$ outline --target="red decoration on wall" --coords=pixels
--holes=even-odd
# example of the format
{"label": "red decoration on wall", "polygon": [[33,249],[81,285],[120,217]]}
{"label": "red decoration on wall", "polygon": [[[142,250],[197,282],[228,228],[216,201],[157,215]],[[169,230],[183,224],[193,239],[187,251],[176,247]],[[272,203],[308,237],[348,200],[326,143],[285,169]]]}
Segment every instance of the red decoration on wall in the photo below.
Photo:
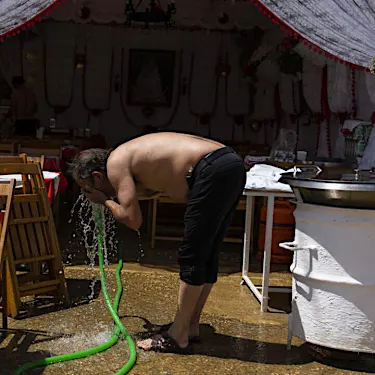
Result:
{"label": "red decoration on wall", "polygon": [[[322,79],[321,92],[321,108],[322,120],[326,119],[326,133],[328,152],[328,157],[332,157],[331,143],[330,132],[330,125],[331,113],[328,100],[328,70],[326,65],[323,69]],[[320,134],[321,121],[318,124],[318,134],[317,145],[316,150],[318,150]]]}
{"label": "red decoration on wall", "polygon": [[375,112],[373,112],[371,116],[371,120],[372,124],[375,124]]}

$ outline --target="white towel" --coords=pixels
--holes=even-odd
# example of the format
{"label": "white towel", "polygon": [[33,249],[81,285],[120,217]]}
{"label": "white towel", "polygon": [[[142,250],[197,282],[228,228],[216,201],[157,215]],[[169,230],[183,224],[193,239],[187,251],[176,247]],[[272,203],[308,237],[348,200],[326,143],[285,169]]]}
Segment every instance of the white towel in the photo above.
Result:
{"label": "white towel", "polygon": [[261,164],[257,164],[247,172],[247,178],[246,182],[245,189],[254,190],[269,190],[276,191],[293,192],[289,185],[278,182],[282,174],[288,172],[293,171],[293,169],[286,171],[280,168],[268,165]]}

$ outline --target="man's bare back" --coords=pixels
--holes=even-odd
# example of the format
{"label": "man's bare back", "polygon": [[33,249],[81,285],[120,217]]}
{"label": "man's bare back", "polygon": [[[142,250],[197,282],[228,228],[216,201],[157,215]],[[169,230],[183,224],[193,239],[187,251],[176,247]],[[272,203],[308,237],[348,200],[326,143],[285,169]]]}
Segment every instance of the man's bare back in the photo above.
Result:
{"label": "man's bare back", "polygon": [[136,183],[138,193],[160,192],[178,202],[184,202],[187,198],[188,187],[186,181],[186,177],[191,169],[195,166],[202,157],[220,148],[225,146],[221,143],[191,135],[169,132],[155,133],[139,137],[125,143],[114,150],[109,157],[107,165],[107,170],[112,172],[108,175],[111,183],[111,176],[114,172],[116,175],[129,173],[134,179]]}

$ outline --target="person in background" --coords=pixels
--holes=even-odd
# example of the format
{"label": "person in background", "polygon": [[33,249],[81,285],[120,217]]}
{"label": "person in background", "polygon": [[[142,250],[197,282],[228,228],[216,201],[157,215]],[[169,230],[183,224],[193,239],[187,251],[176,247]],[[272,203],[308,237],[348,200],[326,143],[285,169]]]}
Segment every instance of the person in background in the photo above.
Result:
{"label": "person in background", "polygon": [[25,79],[21,76],[15,76],[12,78],[13,92],[11,98],[11,106],[7,115],[5,116],[4,121],[13,116],[14,124],[14,135],[20,135],[30,136],[36,134],[36,130],[39,123],[35,116],[38,108],[36,97],[34,91],[26,85]]}

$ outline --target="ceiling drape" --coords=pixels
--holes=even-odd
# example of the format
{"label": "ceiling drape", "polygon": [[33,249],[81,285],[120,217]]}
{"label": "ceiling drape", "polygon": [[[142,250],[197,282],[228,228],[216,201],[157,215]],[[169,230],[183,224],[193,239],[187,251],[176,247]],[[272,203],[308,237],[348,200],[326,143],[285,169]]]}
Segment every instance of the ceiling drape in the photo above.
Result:
{"label": "ceiling drape", "polygon": [[0,37],[7,34],[26,24],[35,18],[47,11],[54,3],[58,3],[58,1],[52,0],[0,0]]}
{"label": "ceiling drape", "polygon": [[333,55],[343,60],[366,68],[370,66],[372,59],[375,55],[375,0],[266,0],[251,0],[254,2],[258,1],[261,3],[278,18],[307,40],[323,49]]}
{"label": "ceiling drape", "polygon": [[[251,19],[252,9],[249,1],[262,3],[267,8],[278,18],[284,22],[304,38],[333,55],[348,62],[365,67],[369,67],[372,59],[375,55],[375,0],[268,0],[249,0],[248,15]],[[45,12],[53,5],[64,1],[44,0],[0,0],[0,36],[8,34]],[[244,2],[239,3],[241,9],[245,14]],[[187,13],[183,6],[179,13]],[[121,2],[121,12],[123,15],[123,2]],[[180,0],[180,4],[184,4],[185,0]]]}

